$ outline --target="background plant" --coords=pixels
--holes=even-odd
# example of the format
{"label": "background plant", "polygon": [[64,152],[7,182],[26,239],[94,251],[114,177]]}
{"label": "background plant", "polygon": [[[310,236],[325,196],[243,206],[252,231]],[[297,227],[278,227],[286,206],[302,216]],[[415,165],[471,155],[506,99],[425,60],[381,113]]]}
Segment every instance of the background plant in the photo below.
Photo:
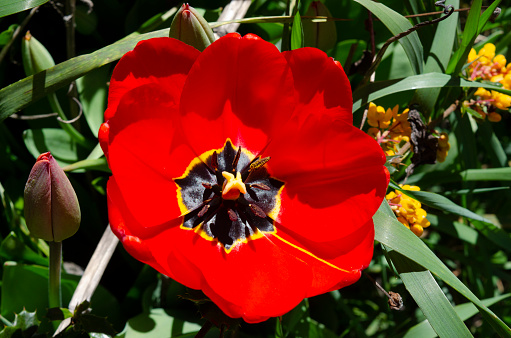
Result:
{"label": "background plant", "polygon": [[[443,163],[418,165],[405,183],[420,187],[420,191],[404,190],[392,182],[390,188],[419,201],[431,224],[419,238],[401,224],[385,202],[374,217],[377,241],[372,264],[358,283],[341,290],[306,300],[287,315],[256,325],[231,326],[241,336],[442,336],[446,337],[508,335],[511,319],[509,295],[511,239],[509,233],[511,219],[509,110],[499,109],[500,122],[483,121],[462,102],[476,100],[478,87],[511,96],[501,84],[483,79],[474,82],[466,62],[473,47],[477,54],[487,43],[495,44],[495,52],[511,61],[511,10],[502,3],[499,17],[491,18],[500,1],[445,1],[457,10],[441,22],[422,25],[406,36],[400,36],[414,26],[447,15],[431,1],[324,0],[324,4],[334,19],[322,24],[324,12],[308,10],[311,2],[256,0],[251,3],[238,32],[258,34],[283,50],[316,43],[305,32],[314,24],[337,28],[337,40],[320,45],[345,67],[353,88],[355,124],[368,131],[364,112],[372,101],[378,106],[417,109],[428,133],[447,133],[450,149]],[[68,304],[80,277],[72,272],[87,265],[107,225],[105,186],[109,170],[97,144],[97,132],[103,118],[110,75],[115,61],[142,39],[168,35],[168,27],[180,4],[175,1],[124,1],[77,2],[72,16],[74,1],[0,1],[0,46],[0,82],[0,195],[2,202],[0,221],[2,272],[0,311],[8,335],[21,330],[28,336],[53,331],[48,319],[74,316],[77,332],[108,332],[112,329],[98,317],[106,317],[120,336],[193,336],[204,324],[194,303],[185,298],[198,299],[185,288],[128,256],[121,247],[117,248],[91,300],[91,314],[86,306],[60,314],[47,314],[47,285],[48,245],[30,237],[24,218],[23,188],[37,155],[49,151],[68,172],[82,208],[82,227],[64,246],[63,304]],[[414,153],[413,147],[388,160],[394,182],[403,183]],[[196,1],[192,4],[214,27],[227,1]],[[405,309],[398,311],[389,309],[386,295],[375,286],[375,280],[385,290],[401,294]],[[382,62],[370,63],[392,37],[395,41],[380,53]],[[35,71],[34,59],[44,66]],[[68,125],[62,121],[78,118],[76,122]],[[219,331],[210,330],[210,335],[217,336]]]}

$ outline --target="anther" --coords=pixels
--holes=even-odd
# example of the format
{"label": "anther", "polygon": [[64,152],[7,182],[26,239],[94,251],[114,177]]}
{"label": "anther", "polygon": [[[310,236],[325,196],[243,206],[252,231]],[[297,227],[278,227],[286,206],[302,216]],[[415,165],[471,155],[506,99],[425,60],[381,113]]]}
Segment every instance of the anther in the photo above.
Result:
{"label": "anther", "polygon": [[254,184],[250,184],[249,187],[252,188],[256,188],[262,190],[271,190],[271,188],[264,184],[260,183],[256,183]]}
{"label": "anther", "polygon": [[233,169],[232,170],[233,173],[236,172],[237,166],[241,153],[241,146],[239,146],[238,150],[232,164]]}
{"label": "anther", "polygon": [[260,207],[255,204],[251,203],[253,204],[249,204],[249,206],[254,214],[259,217],[264,218],[266,218],[267,215],[266,214]]}
{"label": "anther", "polygon": [[227,211],[229,218],[232,222],[237,221],[238,217],[235,211],[231,209],[228,209]]}
{"label": "anther", "polygon": [[208,210],[209,210],[210,206],[209,204],[206,204],[197,215],[199,218],[204,216]]}
{"label": "anther", "polygon": [[214,151],[212,155],[211,161],[211,165],[214,170],[217,171],[218,169],[218,155],[216,151]]}

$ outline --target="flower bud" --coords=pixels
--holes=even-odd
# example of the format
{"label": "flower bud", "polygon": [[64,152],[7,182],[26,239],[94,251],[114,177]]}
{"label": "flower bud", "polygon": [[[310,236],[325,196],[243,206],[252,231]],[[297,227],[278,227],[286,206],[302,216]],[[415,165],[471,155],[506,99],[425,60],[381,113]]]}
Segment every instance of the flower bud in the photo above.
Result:
{"label": "flower bud", "polygon": [[27,32],[22,42],[22,55],[23,65],[26,75],[29,76],[55,66],[55,63],[51,55],[45,47],[27,31]]}
{"label": "flower bud", "polygon": [[[303,21],[304,43],[305,47],[314,47],[325,51],[335,47],[337,40],[337,35],[335,23],[334,21],[320,22],[314,22],[307,20]],[[332,17],[331,13],[325,5],[320,1],[313,1],[305,14],[306,17],[317,16]]]}
{"label": "flower bud", "polygon": [[187,4],[183,4],[180,9],[176,14],[171,24],[169,36],[192,46],[200,51],[202,51],[213,42],[215,41],[214,33],[205,19],[192,7]]}
{"label": "flower bud", "polygon": [[40,155],[32,169],[25,187],[24,195],[25,205],[25,217],[27,226],[33,236],[39,238],[49,241],[59,242],[73,235],[79,228],[81,217],[79,203],[75,192],[69,180],[54,158],[48,152]]}

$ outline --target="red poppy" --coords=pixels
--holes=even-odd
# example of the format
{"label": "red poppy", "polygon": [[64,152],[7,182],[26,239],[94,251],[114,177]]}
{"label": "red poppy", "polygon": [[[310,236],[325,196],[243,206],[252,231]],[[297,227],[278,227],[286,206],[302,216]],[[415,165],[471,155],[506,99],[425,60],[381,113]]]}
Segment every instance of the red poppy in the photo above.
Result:
{"label": "red poppy", "polygon": [[203,290],[228,316],[251,322],[258,322],[287,313],[304,298],[335,290],[355,282],[372,258],[374,235],[372,217],[384,198],[388,180],[384,154],[375,141],[352,125],[352,100],[349,82],[340,64],[316,49],[306,48],[281,53],[271,44],[253,35],[229,34],[215,42],[201,53],[180,41],[168,38],[158,38],[144,41],[120,60],[111,79],[108,107],[100,133],[100,140],[112,171],[108,184],[109,217],[112,229],[132,256],[190,288]]}

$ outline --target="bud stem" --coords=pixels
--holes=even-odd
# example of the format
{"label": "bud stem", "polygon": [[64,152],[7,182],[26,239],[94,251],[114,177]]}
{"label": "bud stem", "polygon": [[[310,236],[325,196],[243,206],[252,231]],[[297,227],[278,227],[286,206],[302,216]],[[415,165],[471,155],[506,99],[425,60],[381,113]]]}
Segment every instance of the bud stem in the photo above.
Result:
{"label": "bud stem", "polygon": [[62,242],[49,241],[50,254],[49,257],[49,308],[61,307],[61,272],[62,250]]}

